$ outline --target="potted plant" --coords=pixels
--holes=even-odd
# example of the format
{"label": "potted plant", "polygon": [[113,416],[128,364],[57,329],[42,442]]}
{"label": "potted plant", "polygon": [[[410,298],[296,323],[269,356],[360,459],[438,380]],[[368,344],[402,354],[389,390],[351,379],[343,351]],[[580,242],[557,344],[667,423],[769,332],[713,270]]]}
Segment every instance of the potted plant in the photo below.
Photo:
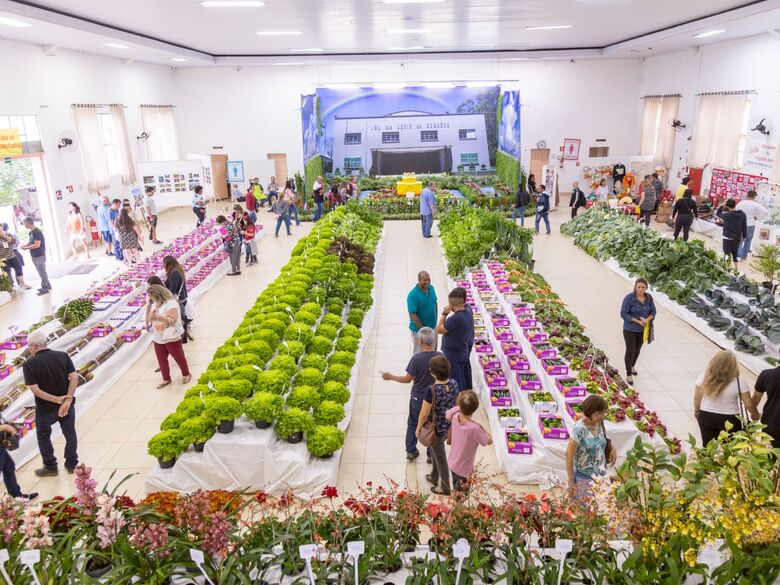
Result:
{"label": "potted plant", "polygon": [[307,412],[298,408],[292,407],[282,412],[279,416],[275,426],[275,430],[279,438],[283,439],[290,443],[298,443],[302,441],[304,433],[310,430],[314,427],[314,422],[312,416]]}
{"label": "potted plant", "polygon": [[256,388],[256,392],[270,392],[278,394],[282,394],[288,381],[283,372],[275,370],[260,371],[257,377]]}
{"label": "potted plant", "polygon": [[334,381],[329,381],[324,383],[320,391],[320,394],[323,400],[328,400],[341,404],[345,404],[349,401],[351,394],[344,384]]}
{"label": "potted plant", "polygon": [[757,247],[754,258],[750,262],[750,267],[759,272],[764,276],[765,280],[762,285],[774,294],[778,273],[780,273],[780,246],[773,244],[762,244]]}
{"label": "potted plant", "polygon": [[295,380],[295,386],[310,386],[315,388],[319,388],[322,385],[324,378],[323,372],[316,368],[312,367],[306,367],[297,373]]}
{"label": "potted plant", "polygon": [[225,434],[229,433],[233,431],[236,418],[240,417],[243,411],[241,404],[238,400],[225,396],[217,396],[208,398],[204,414],[210,419],[216,423],[218,432]]}
{"label": "potted plant", "polygon": [[335,381],[343,384],[347,383],[351,376],[351,368],[345,365],[336,363],[331,363],[328,368],[326,378],[327,381]]}
{"label": "potted plant", "polygon": [[182,435],[182,440],[184,445],[192,444],[196,452],[202,452],[206,441],[212,437],[215,431],[215,425],[213,421],[205,416],[195,416],[183,422],[179,428],[179,431]]}
{"label": "potted plant", "polygon": [[148,443],[148,452],[151,456],[156,457],[161,468],[166,469],[172,467],[175,463],[177,456],[184,450],[183,443],[183,437],[181,431],[177,429],[172,429],[159,432],[151,438]]}
{"label": "potted plant", "polygon": [[335,425],[345,418],[345,410],[343,405],[333,400],[323,400],[315,409],[313,414],[315,422],[319,425]]}
{"label": "potted plant", "polygon": [[283,408],[283,400],[281,395],[268,392],[257,392],[244,404],[244,412],[248,418],[254,420],[255,424],[258,429],[264,429],[270,427],[282,412]]}
{"label": "potted plant", "polygon": [[321,401],[320,394],[314,386],[301,385],[294,388],[287,398],[287,406],[294,407],[308,412],[312,408],[318,405]]}
{"label": "potted plant", "polygon": [[312,431],[307,434],[307,446],[311,454],[317,457],[324,458],[329,458],[337,451],[343,447],[345,437],[344,432],[334,426],[317,425]]}
{"label": "potted plant", "polygon": [[214,383],[215,394],[218,396],[225,396],[233,398],[238,401],[241,401],[247,398],[250,394],[252,390],[252,383],[246,379],[234,378],[236,379],[218,381]]}

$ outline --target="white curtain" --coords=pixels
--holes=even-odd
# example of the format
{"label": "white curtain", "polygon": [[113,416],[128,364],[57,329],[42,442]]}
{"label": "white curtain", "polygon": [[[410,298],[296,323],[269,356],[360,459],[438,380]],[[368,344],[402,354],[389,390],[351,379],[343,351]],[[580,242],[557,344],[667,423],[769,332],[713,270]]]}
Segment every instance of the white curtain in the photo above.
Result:
{"label": "white curtain", "polygon": [[115,139],[118,145],[121,170],[122,183],[126,185],[131,185],[135,183],[136,179],[135,163],[133,158],[129,141],[124,110],[124,107],[119,105],[112,105],[110,108]]}
{"label": "white curtain", "polygon": [[658,136],[658,142],[656,148],[656,160],[662,162],[667,168],[671,168],[673,162],[676,132],[671,122],[678,116],[679,97],[662,97],[660,121]]}
{"label": "white curtain", "polygon": [[640,155],[655,155],[656,151],[655,147],[656,129],[656,125],[658,112],[658,108],[661,102],[661,97],[649,97],[644,99],[644,113],[641,133],[640,150]]}
{"label": "white curtain", "polygon": [[98,119],[97,108],[91,107],[73,106],[73,110],[82,158],[87,179],[89,191],[95,192],[101,189],[110,187],[111,184],[102,131]]}
{"label": "white curtain", "polygon": [[745,93],[735,95],[707,95],[699,97],[693,135],[693,142],[689,162],[689,166],[700,167],[710,164],[721,167],[732,168],[736,165],[740,139],[743,131],[743,121],[748,98]]}
{"label": "white curtain", "polygon": [[178,139],[173,108],[169,106],[142,106],[141,113],[143,131],[151,134],[146,141],[147,159],[151,161],[167,161],[178,160],[179,154]]}

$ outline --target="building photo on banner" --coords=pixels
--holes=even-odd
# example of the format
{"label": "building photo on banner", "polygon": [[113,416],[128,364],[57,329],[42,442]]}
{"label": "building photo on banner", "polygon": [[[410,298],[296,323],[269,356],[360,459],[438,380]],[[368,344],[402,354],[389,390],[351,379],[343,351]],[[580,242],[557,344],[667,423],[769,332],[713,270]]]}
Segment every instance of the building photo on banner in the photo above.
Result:
{"label": "building photo on banner", "polygon": [[169,3],[2,1],[0,13],[0,174],[0,533],[0,572],[5,583],[251,583],[603,583],[633,585],[780,584],[780,75],[780,0],[623,1],[617,13],[613,3],[560,0],[547,6],[491,0],[200,1]]}

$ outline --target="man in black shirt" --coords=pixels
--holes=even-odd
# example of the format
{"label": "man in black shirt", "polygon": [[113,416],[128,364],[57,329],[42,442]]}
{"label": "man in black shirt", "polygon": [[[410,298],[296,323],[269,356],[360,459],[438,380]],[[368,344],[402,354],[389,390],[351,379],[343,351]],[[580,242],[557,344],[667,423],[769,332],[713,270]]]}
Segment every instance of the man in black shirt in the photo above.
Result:
{"label": "man in black shirt", "polygon": [[574,181],[572,185],[572,189],[570,203],[570,207],[572,207],[571,218],[574,219],[580,207],[586,207],[587,200],[585,195],[579,187],[579,181]]}
{"label": "man in black shirt", "polygon": [[459,287],[449,293],[449,305],[445,306],[438,323],[436,332],[442,335],[442,351],[449,361],[451,368],[450,377],[457,382],[459,391],[472,389],[472,384],[470,362],[470,353],[473,346],[474,332],[473,314],[466,306],[465,290]]}
{"label": "man in black shirt", "polygon": [[36,415],[36,434],[43,463],[43,467],[34,471],[39,477],[58,475],[57,461],[51,441],[51,431],[53,423],[59,423],[66,440],[65,451],[65,466],[68,473],[73,473],[78,463],[75,421],[74,395],[78,382],[78,377],[72,361],[67,353],[48,349],[46,335],[39,331],[35,331],[27,337],[27,345],[33,356],[23,364],[24,381],[29,387],[35,397]]}
{"label": "man in black shirt", "polygon": [[41,286],[37,293],[40,296],[50,292],[51,288],[46,269],[46,256],[45,239],[41,230],[35,226],[33,218],[27,216],[23,221],[24,225],[29,231],[29,243],[21,245],[22,249],[29,250],[32,261],[41,279]]}
{"label": "man in black shirt", "polygon": [[780,366],[762,371],[759,375],[755,385],[755,391],[753,395],[754,404],[759,405],[763,393],[767,395],[767,399],[762,412],[761,421],[767,428],[763,430],[773,438],[773,448],[780,448]]}

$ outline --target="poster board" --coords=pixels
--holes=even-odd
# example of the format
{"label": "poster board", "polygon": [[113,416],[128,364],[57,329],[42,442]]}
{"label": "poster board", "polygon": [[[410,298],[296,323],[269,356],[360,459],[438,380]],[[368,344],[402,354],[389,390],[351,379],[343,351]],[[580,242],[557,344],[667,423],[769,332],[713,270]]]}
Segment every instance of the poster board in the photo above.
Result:
{"label": "poster board", "polygon": [[556,165],[549,164],[542,167],[542,172],[541,174],[543,183],[550,198],[550,209],[552,210],[557,208],[558,200],[558,173]]}
{"label": "poster board", "polygon": [[185,160],[181,161],[169,161],[139,162],[137,166],[142,189],[151,186],[156,187],[156,199],[158,208],[166,208],[180,206],[191,206],[194,187],[200,185],[204,187],[204,195],[208,198],[213,190],[210,183],[205,182],[206,174],[200,160]]}
{"label": "poster board", "polygon": [[762,177],[736,171],[714,167],[711,172],[710,187],[709,195],[714,195],[721,199],[733,198],[737,200],[743,200],[749,190],[755,190]]}

